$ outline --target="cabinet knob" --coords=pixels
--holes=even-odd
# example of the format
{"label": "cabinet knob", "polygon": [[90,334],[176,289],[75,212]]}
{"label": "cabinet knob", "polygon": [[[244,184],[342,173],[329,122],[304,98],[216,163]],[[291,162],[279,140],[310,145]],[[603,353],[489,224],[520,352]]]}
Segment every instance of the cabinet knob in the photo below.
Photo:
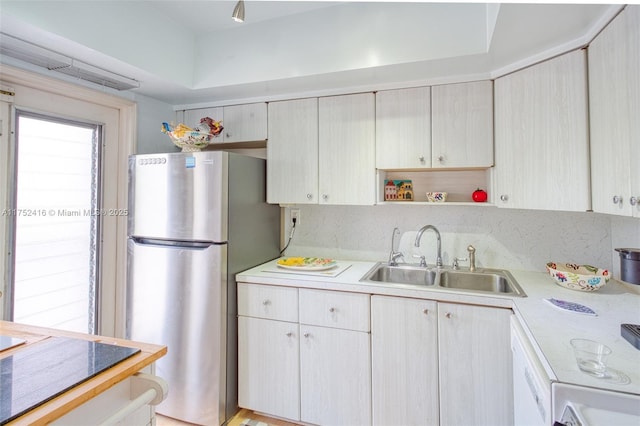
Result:
{"label": "cabinet knob", "polygon": [[323,194],[322,197],[324,201],[327,201],[329,197],[328,194]]}
{"label": "cabinet knob", "polygon": [[333,307],[332,306],[329,310],[329,312],[333,313],[336,312],[337,309]]}
{"label": "cabinet knob", "polygon": [[424,309],[423,312],[423,314],[427,315],[429,311],[428,309]]}
{"label": "cabinet knob", "polygon": [[613,203],[616,204],[622,204],[623,200],[622,196],[614,195],[612,199]]}
{"label": "cabinet knob", "polygon": [[310,333],[304,333],[304,335],[302,335],[306,338],[309,338],[310,337]]}
{"label": "cabinet knob", "polygon": [[448,312],[445,314],[445,317],[449,319],[452,318],[452,313]]}
{"label": "cabinet knob", "polygon": [[638,200],[640,197],[637,197],[631,196],[629,202],[631,206],[636,206],[638,204]]}
{"label": "cabinet knob", "polygon": [[267,299],[268,300],[265,300],[261,303],[265,306],[267,306],[271,304],[271,301]]}
{"label": "cabinet knob", "polygon": [[288,337],[292,337],[293,335],[293,333],[291,332],[287,332],[286,335]]}
{"label": "cabinet knob", "polygon": [[227,132],[226,134],[225,132],[225,137],[227,138],[231,137],[231,134]]}
{"label": "cabinet knob", "polygon": [[306,196],[308,200],[312,200],[313,196],[311,193],[308,193]]}
{"label": "cabinet knob", "polygon": [[507,202],[509,198],[508,195],[504,194],[500,196],[500,200],[504,202]]}
{"label": "cabinet knob", "polygon": [[443,163],[445,162],[445,156],[441,155],[438,158],[438,162],[442,164]]}
{"label": "cabinet knob", "polygon": [[420,163],[425,163],[425,157],[423,156],[419,156],[421,157],[418,157]]}

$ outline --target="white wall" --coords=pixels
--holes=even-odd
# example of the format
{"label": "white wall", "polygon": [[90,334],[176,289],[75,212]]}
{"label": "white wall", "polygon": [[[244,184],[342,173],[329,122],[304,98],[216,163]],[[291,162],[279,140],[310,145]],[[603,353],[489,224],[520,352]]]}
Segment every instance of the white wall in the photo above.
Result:
{"label": "white wall", "polygon": [[[544,271],[546,262],[551,261],[589,264],[618,272],[617,252],[613,252],[613,245],[618,244],[634,247],[640,247],[640,221],[636,219],[623,219],[595,213],[575,213],[565,212],[503,209],[489,206],[405,205],[394,204],[374,206],[294,206],[301,211],[300,221],[286,255],[318,256],[358,260],[387,260],[391,245],[392,228],[398,227],[403,234],[402,249],[408,262],[413,262],[412,254],[424,254],[429,264],[435,263],[435,235],[429,230],[423,236],[420,250],[413,247],[415,233],[422,225],[434,224],[442,234],[442,249],[444,263],[450,265],[454,257],[467,257],[466,247],[470,244],[475,246],[478,266],[525,270]],[[284,235],[289,236],[288,226]]]}
{"label": "white wall", "polygon": [[169,137],[161,132],[161,126],[162,122],[175,122],[175,112],[172,105],[150,98],[136,94],[135,101],[137,104],[137,130],[136,153],[141,154],[168,152],[175,152],[180,150],[171,141]]}

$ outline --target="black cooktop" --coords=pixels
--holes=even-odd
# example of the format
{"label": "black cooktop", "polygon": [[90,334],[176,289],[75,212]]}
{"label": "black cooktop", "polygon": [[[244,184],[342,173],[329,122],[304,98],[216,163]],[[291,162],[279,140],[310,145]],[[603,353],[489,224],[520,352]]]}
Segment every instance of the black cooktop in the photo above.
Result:
{"label": "black cooktop", "polygon": [[73,387],[87,380],[139,352],[139,349],[69,338],[53,337],[26,347],[7,358],[0,359],[0,426],[7,423],[63,393]]}

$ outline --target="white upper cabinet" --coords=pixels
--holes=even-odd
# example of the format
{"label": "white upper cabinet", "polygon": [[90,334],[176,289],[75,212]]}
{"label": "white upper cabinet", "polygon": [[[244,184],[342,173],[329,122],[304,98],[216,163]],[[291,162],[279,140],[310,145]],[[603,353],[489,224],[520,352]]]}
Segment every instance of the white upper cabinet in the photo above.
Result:
{"label": "white upper cabinet", "polygon": [[263,102],[257,103],[228,106],[224,106],[224,119],[223,123],[224,143],[252,141],[262,141],[267,139],[267,104]]}
{"label": "white upper cabinet", "polygon": [[493,137],[493,81],[479,81],[475,82],[443,85],[432,87],[432,168],[487,168],[494,165]]}
{"label": "white upper cabinet", "polygon": [[267,202],[285,204],[318,204],[318,98],[312,98],[287,101],[270,102],[268,108],[268,125],[269,139],[267,145]]}
{"label": "white upper cabinet", "polygon": [[597,37],[589,46],[589,81],[592,201],[594,211],[604,213],[640,217],[640,168],[637,163],[640,158],[640,6],[627,6]]}
{"label": "white upper cabinet", "polygon": [[375,139],[375,100],[373,92],[349,95],[325,97],[319,98],[319,144],[318,155],[320,204],[374,205],[376,200]]}
{"label": "white upper cabinet", "polygon": [[493,86],[491,81],[481,81],[437,86],[380,91],[376,93],[376,167],[383,170],[406,169],[454,168],[487,168],[493,166]]}
{"label": "white upper cabinet", "polygon": [[590,210],[588,126],[586,65],[585,50],[577,50],[502,77],[495,81],[495,184],[496,202],[498,206],[512,208],[577,211]]}
{"label": "white upper cabinet", "polygon": [[220,135],[210,141],[213,143],[228,143],[239,142],[262,141],[267,139],[267,103],[253,103],[248,104],[187,110],[184,111],[184,124],[191,126],[197,125],[202,117],[210,117],[215,120],[222,121],[224,129]]}
{"label": "white upper cabinet", "polygon": [[431,167],[431,91],[430,87],[413,88],[381,91],[376,92],[376,117],[375,121],[376,141],[376,168],[381,169],[398,169],[427,168]]}

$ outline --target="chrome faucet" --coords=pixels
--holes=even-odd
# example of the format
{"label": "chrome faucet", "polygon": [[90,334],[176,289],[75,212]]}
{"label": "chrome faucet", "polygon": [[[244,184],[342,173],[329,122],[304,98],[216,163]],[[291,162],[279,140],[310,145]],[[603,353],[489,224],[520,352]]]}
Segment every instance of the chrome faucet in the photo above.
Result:
{"label": "chrome faucet", "polygon": [[475,248],[471,245],[470,244],[467,248],[469,256],[469,271],[473,272],[476,270],[475,259]]}
{"label": "chrome faucet", "polygon": [[388,262],[389,266],[397,266],[398,262],[396,261],[400,258],[404,258],[403,253],[398,251],[395,251],[395,236],[400,233],[398,228],[396,226],[393,230],[391,244],[391,249]]}
{"label": "chrome faucet", "polygon": [[437,250],[436,267],[440,269],[443,265],[442,261],[441,248],[441,237],[440,233],[436,227],[432,225],[424,225],[418,232],[416,236],[415,243],[415,247],[420,247],[420,240],[424,232],[429,229],[433,230],[436,234],[437,242]]}

